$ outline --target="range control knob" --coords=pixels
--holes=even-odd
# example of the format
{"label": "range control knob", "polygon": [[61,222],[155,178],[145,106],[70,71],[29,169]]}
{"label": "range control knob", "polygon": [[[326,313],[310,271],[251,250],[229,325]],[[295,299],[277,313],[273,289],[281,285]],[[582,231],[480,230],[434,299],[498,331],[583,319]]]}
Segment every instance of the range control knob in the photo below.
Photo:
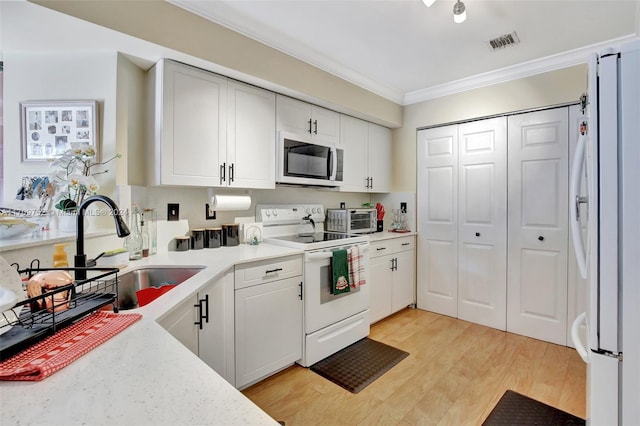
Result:
{"label": "range control knob", "polygon": [[272,210],[273,216],[277,216],[278,214],[278,210],[276,209],[274,209]]}

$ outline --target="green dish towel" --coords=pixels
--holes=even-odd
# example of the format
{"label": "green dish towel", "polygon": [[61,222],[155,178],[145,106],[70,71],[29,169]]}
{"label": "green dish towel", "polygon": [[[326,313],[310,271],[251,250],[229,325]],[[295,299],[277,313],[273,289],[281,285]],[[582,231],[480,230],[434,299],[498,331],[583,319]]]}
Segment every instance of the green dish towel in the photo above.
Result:
{"label": "green dish towel", "polygon": [[348,268],[348,255],[347,250],[337,250],[332,252],[331,268],[332,266],[332,294],[336,295],[337,294],[348,292],[350,291]]}

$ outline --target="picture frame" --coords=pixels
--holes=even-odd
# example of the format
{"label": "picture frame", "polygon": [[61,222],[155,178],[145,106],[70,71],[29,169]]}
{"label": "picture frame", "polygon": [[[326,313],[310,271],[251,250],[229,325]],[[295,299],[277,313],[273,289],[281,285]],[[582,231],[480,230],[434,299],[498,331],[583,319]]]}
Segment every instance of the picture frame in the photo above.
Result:
{"label": "picture frame", "polygon": [[95,149],[98,161],[100,156],[98,117],[98,100],[54,100],[50,101],[20,101],[21,117],[22,160],[26,162],[39,161],[47,161],[61,154],[72,146],[72,142],[87,143]]}

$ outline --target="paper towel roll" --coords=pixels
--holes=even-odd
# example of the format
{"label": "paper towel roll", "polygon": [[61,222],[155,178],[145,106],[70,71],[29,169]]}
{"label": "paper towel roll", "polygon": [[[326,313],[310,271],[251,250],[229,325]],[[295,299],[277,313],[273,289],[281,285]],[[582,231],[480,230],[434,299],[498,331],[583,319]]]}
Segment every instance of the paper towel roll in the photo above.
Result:
{"label": "paper towel roll", "polygon": [[248,210],[251,205],[251,197],[248,195],[215,195],[211,197],[210,210],[217,211],[227,211]]}

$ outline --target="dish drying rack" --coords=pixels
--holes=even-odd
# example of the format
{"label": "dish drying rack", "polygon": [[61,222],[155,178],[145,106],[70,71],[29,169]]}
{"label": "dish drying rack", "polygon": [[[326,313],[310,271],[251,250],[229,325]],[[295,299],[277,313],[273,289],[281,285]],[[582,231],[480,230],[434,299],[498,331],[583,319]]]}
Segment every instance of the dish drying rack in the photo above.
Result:
{"label": "dish drying rack", "polygon": [[114,312],[119,312],[116,301],[118,297],[118,268],[98,268],[94,267],[80,268],[37,268],[18,269],[18,272],[27,278],[23,282],[23,286],[35,273],[47,271],[65,271],[72,275],[78,270],[85,270],[91,278],[74,282],[70,284],[58,287],[41,295],[25,299],[17,303],[11,308],[0,313],[0,361],[8,358],[96,311],[112,304]]}

